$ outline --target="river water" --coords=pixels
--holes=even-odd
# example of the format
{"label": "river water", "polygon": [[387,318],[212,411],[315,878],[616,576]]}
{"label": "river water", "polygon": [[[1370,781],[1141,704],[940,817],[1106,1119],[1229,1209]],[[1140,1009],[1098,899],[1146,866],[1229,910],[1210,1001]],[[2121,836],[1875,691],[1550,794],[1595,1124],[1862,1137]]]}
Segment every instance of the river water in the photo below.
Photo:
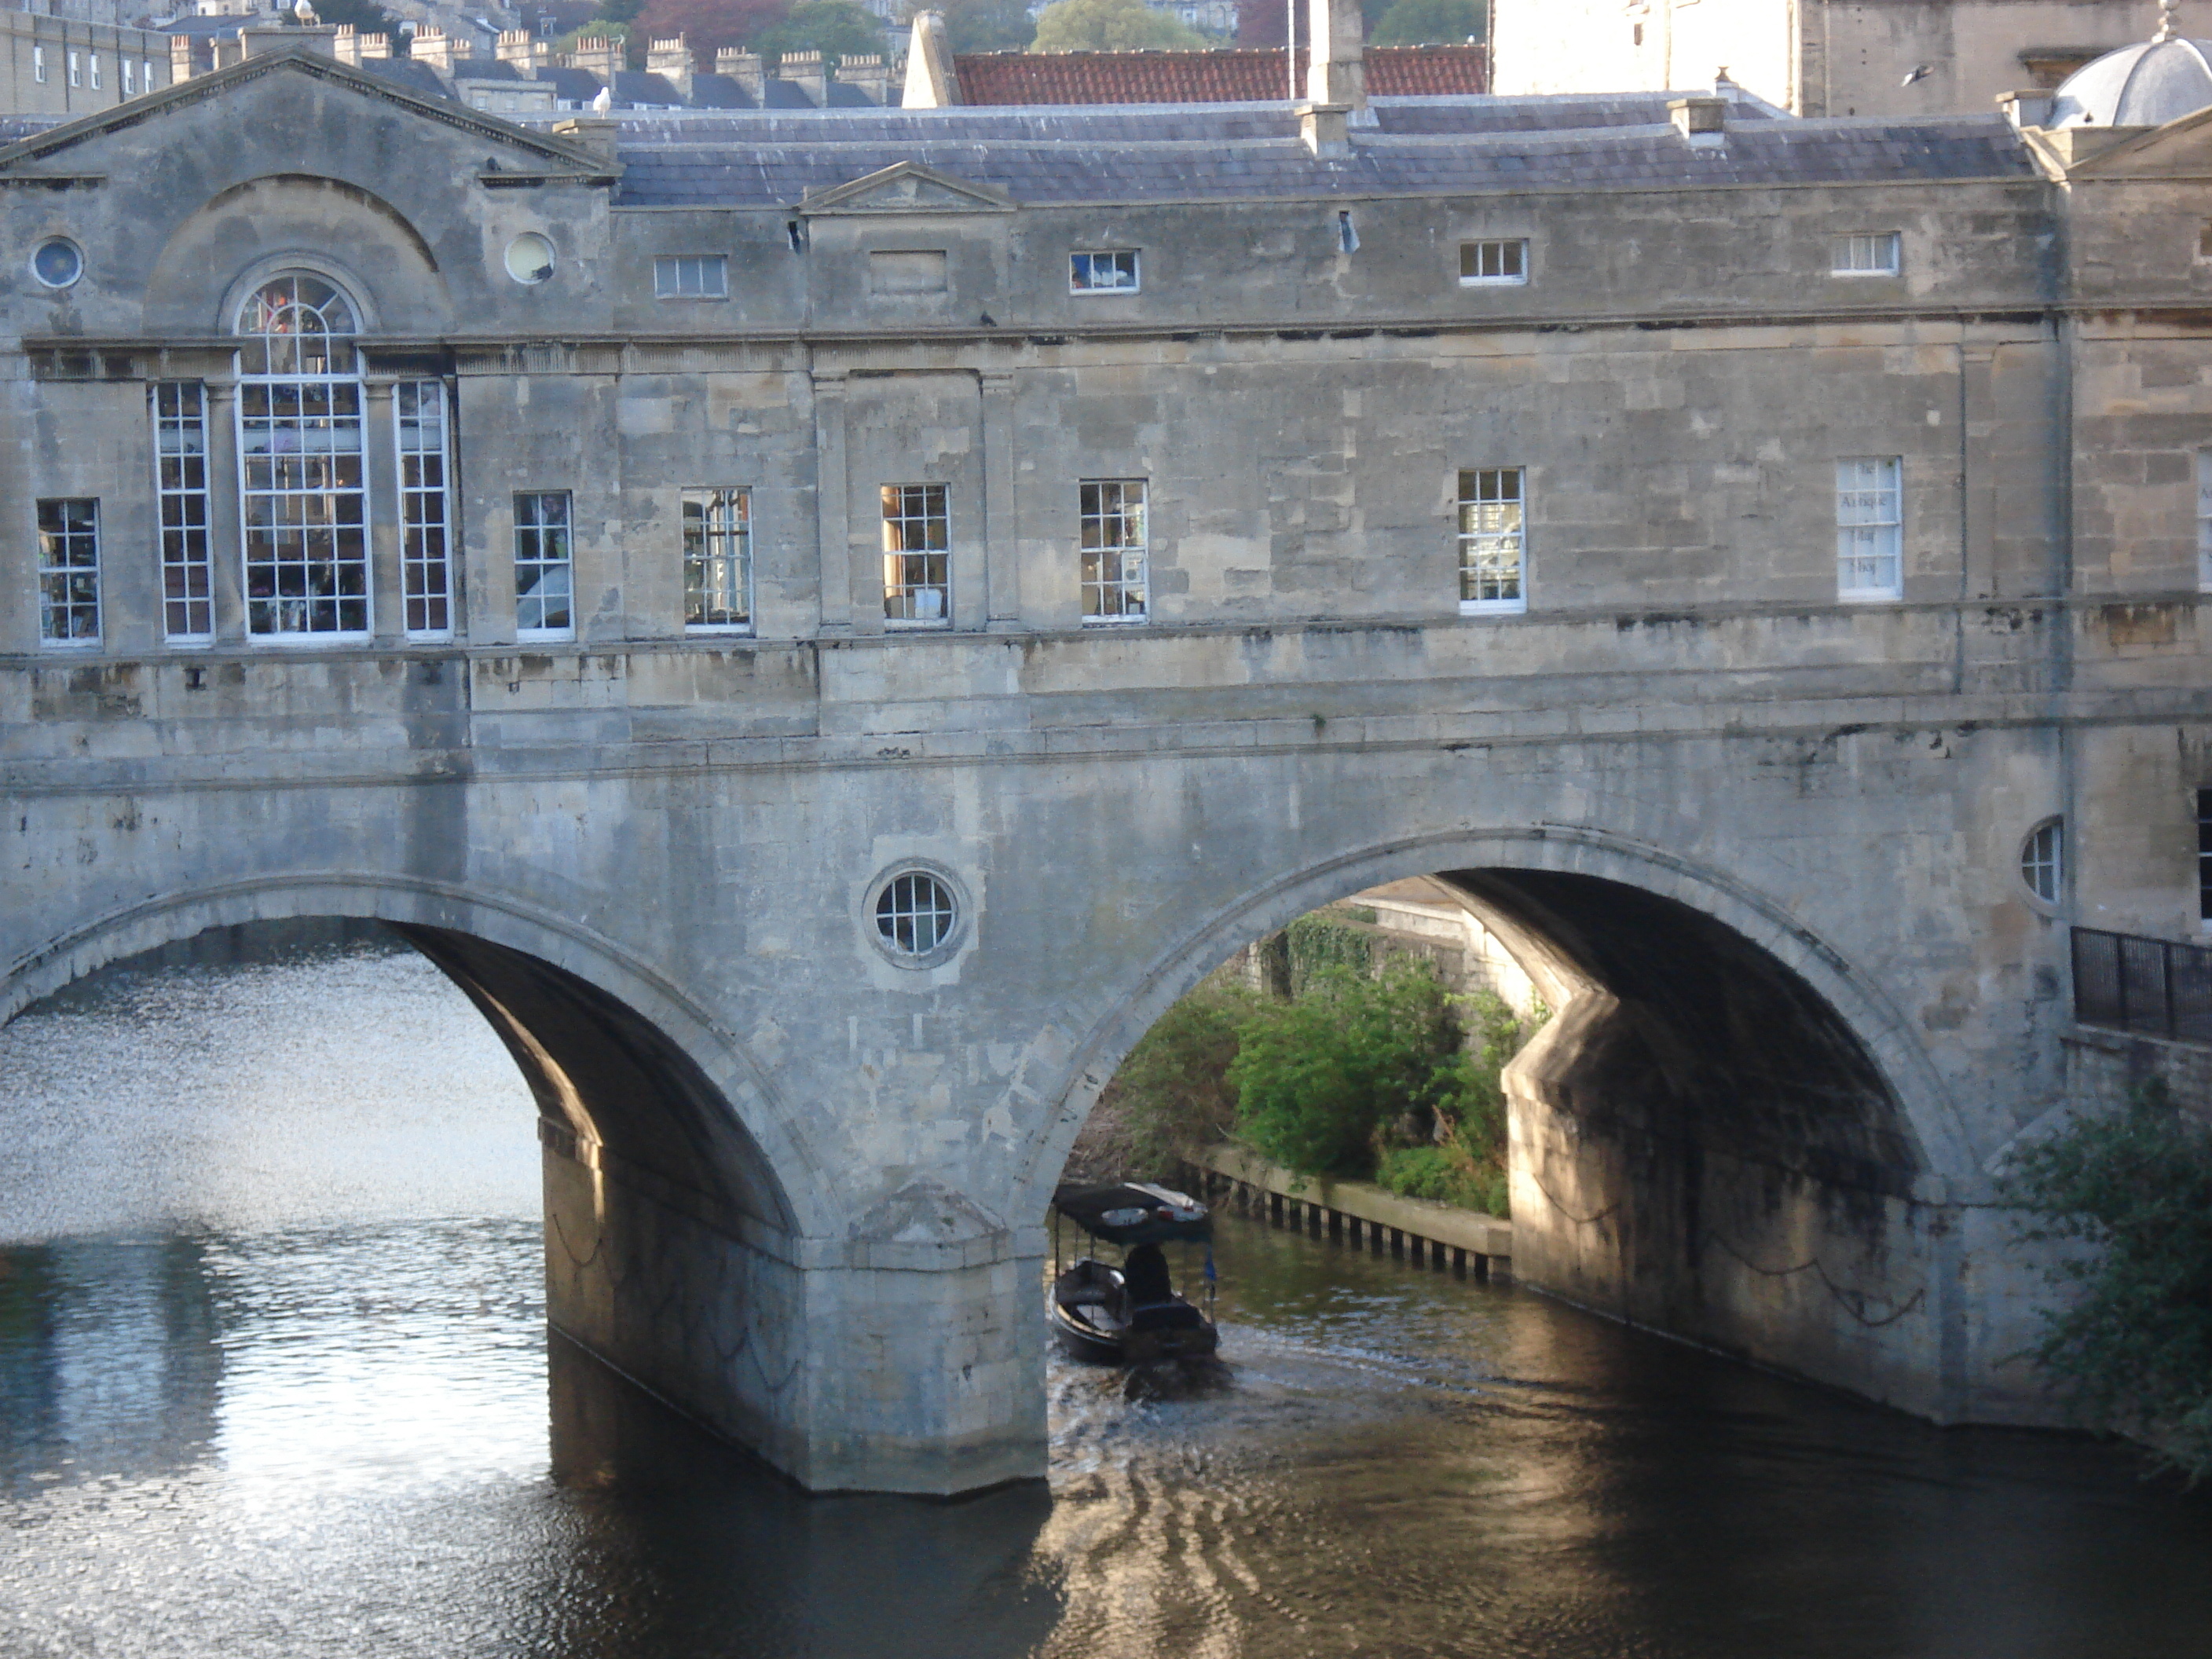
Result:
{"label": "river water", "polygon": [[2144,1481],[2126,1450],[2051,1436],[1936,1430],[1621,1329],[1510,1286],[1484,1286],[1228,1217],[1218,1245],[1226,1382],[1193,1398],[1129,1398],[1115,1375],[1054,1361],[1050,1481],[957,1503],[802,1496],[672,1420],[544,1333],[532,1111],[502,1052],[468,1006],[417,958],[356,947],[255,966],[112,972],[0,1029],[0,1655],[279,1656],[931,1659],[1480,1656],[1603,1659],[2165,1659],[2212,1655],[2212,1498]]}

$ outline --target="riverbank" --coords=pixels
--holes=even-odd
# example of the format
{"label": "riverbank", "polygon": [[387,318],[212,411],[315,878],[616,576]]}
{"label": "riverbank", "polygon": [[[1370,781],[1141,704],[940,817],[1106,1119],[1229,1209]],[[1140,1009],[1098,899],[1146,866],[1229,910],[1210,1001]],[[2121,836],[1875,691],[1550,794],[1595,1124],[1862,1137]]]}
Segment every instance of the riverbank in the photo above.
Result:
{"label": "riverbank", "polygon": [[1206,1149],[1188,1162],[1196,1183],[1210,1200],[1229,1195],[1247,1209],[1264,1209],[1271,1219],[1378,1252],[1382,1250],[1480,1278],[1510,1274],[1512,1253],[1512,1222],[1437,1201],[1401,1196],[1370,1182],[1303,1175],[1267,1161],[1243,1147],[1224,1142]]}

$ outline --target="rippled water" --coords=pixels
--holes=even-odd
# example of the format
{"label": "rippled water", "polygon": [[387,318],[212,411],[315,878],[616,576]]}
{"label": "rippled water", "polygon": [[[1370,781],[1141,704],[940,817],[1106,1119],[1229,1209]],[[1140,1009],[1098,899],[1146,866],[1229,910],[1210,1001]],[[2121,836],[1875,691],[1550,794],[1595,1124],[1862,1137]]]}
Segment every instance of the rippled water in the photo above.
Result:
{"label": "rippled water", "polygon": [[1485,1287],[1231,1218],[1221,1229],[1226,1384],[1188,1399],[1127,1398],[1118,1376],[1054,1362],[1051,1482],[954,1504],[805,1496],[707,1443],[543,1332],[531,1109],[500,1048],[433,971],[411,957],[354,950],[282,964],[114,976],[0,1033],[0,1655],[43,1656],[1445,1656],[2202,1659],[2212,1648],[2212,1502],[2142,1480],[2125,1451],[2054,1437],[1937,1431],[1619,1329],[1510,1287]]}

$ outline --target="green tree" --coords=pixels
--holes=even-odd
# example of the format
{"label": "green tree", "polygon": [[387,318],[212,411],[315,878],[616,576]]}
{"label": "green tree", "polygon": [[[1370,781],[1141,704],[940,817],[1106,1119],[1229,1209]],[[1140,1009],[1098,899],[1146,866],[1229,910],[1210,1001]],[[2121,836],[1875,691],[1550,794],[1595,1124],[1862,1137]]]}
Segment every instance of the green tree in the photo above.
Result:
{"label": "green tree", "polygon": [[1098,1156],[1126,1177],[1161,1178],[1173,1174],[1176,1164],[1229,1137],[1236,1124],[1237,1097],[1227,1075],[1239,1049],[1239,1024],[1253,1000],[1248,992],[1211,980],[1173,1006],[1138,1042],[1100,1095],[1086,1138],[1097,1140]]}
{"label": "green tree", "polygon": [[1385,10],[1371,32],[1371,43],[1379,46],[1407,46],[1426,44],[1454,44],[1486,38],[1485,9],[1475,0],[1397,0]]}
{"label": "green tree", "polygon": [[1024,0],[940,0],[939,3],[908,7],[901,22],[909,25],[915,12],[927,9],[939,11],[945,19],[947,41],[954,53],[969,54],[1027,48],[1036,35],[1036,24]]}
{"label": "green tree", "polygon": [[2069,1306],[2044,1312],[2041,1340],[2029,1352],[2086,1425],[2142,1437],[2193,1482],[2212,1474],[2212,1127],[2175,1111],[2161,1084],[2140,1090],[2124,1114],[2106,1119],[2075,1120],[2064,1131],[2024,1151],[2014,1159],[2002,1183],[2002,1196],[2031,1213],[2022,1237],[2086,1247],[2051,1272],[2057,1284],[2072,1293]]}
{"label": "green tree", "polygon": [[845,57],[878,55],[884,52],[884,30],[876,16],[852,0],[798,0],[784,18],[756,33],[749,43],[764,54],[781,55],[808,51],[821,52],[826,63],[841,62]]}
{"label": "green tree", "polygon": [[1202,49],[1211,45],[1207,39],[1167,13],[1153,9],[1141,0],[1059,0],[1039,14],[1031,52],[1121,51],[1145,49]]}
{"label": "green tree", "polygon": [[1450,998],[1431,963],[1400,958],[1389,960],[1371,979],[1340,964],[1316,969],[1304,994],[1289,1002],[1256,1003],[1239,1029],[1239,1050],[1228,1075],[1238,1095],[1237,1125],[1241,1136],[1269,1159],[1303,1174],[1367,1176],[1375,1168],[1378,1139],[1433,1139],[1438,1124],[1455,1121],[1471,1079],[1471,1063]]}

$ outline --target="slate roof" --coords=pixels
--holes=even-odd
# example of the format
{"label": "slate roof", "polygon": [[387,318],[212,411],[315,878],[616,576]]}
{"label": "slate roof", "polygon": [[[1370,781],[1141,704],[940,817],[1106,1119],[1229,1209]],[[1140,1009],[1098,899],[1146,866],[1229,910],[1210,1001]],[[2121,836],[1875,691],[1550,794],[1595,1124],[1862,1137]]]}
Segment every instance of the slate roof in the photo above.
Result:
{"label": "slate roof", "polygon": [[[2038,177],[2016,134],[2001,116],[1926,119],[1775,119],[1752,110],[1730,127],[1723,149],[1692,149],[1664,116],[1665,94],[1604,100],[1458,100],[1375,105],[1375,125],[1357,130],[1349,155],[1316,158],[1303,147],[1288,107],[1170,106],[1093,109],[705,112],[623,120],[617,138],[624,173],[617,201],[637,206],[781,206],[905,160],[1007,191],[1018,203],[1471,193]],[[1532,129],[1520,124],[1529,102],[1582,118],[1577,126]]]}
{"label": "slate roof", "polygon": [[[955,57],[955,71],[963,102],[970,106],[1280,101],[1286,98],[1291,70],[1281,48],[1222,48],[1204,50],[1050,52],[1007,52]],[[1364,55],[1370,97],[1480,94],[1488,89],[1486,47],[1466,45],[1367,48]],[[1297,83],[1304,86],[1307,52],[1297,51]]]}

